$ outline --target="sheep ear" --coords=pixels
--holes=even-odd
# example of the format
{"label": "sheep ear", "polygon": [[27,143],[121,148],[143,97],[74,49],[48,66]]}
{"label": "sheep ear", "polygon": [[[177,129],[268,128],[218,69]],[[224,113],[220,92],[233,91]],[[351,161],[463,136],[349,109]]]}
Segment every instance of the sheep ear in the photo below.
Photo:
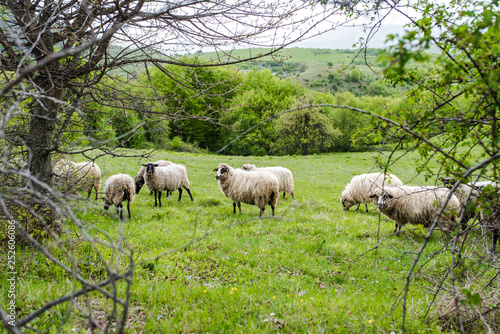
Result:
{"label": "sheep ear", "polygon": [[158,167],[159,165],[158,164],[154,164],[154,167]]}
{"label": "sheep ear", "polygon": [[219,168],[216,168],[212,171],[217,172]]}
{"label": "sheep ear", "polygon": [[370,198],[378,198],[378,195],[377,194],[373,194],[368,197]]}
{"label": "sheep ear", "polygon": [[440,181],[444,181],[443,177],[439,177],[438,180]]}
{"label": "sheep ear", "polygon": [[142,164],[142,166],[146,167],[146,164]]}
{"label": "sheep ear", "polygon": [[384,194],[384,199],[392,199],[395,197],[390,194]]}

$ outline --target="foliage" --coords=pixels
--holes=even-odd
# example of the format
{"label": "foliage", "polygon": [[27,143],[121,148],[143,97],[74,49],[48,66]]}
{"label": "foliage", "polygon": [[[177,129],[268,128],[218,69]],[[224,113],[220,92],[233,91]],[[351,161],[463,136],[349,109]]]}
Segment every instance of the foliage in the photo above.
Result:
{"label": "foliage", "polygon": [[[296,154],[309,155],[307,154],[326,152],[335,145],[336,140],[342,135],[341,131],[333,127],[326,115],[322,114],[319,108],[303,108],[285,114],[279,117],[275,123],[275,130],[277,139],[271,147],[273,153],[281,155],[286,154],[291,155]],[[292,109],[313,103],[313,99],[310,95],[305,97],[302,101],[298,100],[292,105]]]}
{"label": "foliage", "polygon": [[[222,130],[221,144],[226,144],[237,136],[239,131],[245,130],[270,116],[289,109],[296,97],[297,92],[303,91],[302,87],[298,86],[287,80],[282,80],[277,78],[268,70],[261,71],[252,71],[247,73],[243,83],[238,89],[238,94],[232,101],[232,108],[221,116],[220,122],[231,127]],[[227,152],[232,154],[245,155],[267,155],[270,151],[271,144],[275,141],[276,137],[273,124],[269,122],[260,126],[228,148]]]}
{"label": "foliage", "polygon": [[[235,71],[222,68],[204,68],[169,65],[163,70],[155,69],[141,76],[139,80],[144,86],[151,82],[154,87],[154,94],[159,94],[163,102],[156,104],[155,110],[160,113],[172,115],[169,122],[170,138],[178,136],[185,142],[194,142],[202,147],[215,150],[219,141],[220,133],[220,128],[217,124],[220,112],[227,106],[236,93],[235,88],[241,84],[241,76]],[[197,64],[197,60],[193,58],[183,57],[181,62]],[[148,90],[151,95],[153,90]]]}
{"label": "foliage", "polygon": [[[474,166],[470,164],[473,147],[480,147],[486,158],[499,157],[500,142],[497,123],[500,117],[500,106],[498,78],[500,74],[498,59],[500,36],[500,9],[497,1],[477,2],[471,3],[463,1],[454,2],[451,7],[435,4],[429,1],[420,1],[417,6],[423,13],[422,18],[414,21],[411,30],[399,38],[399,45],[382,54],[381,58],[388,66],[385,72],[388,81],[395,85],[405,82],[412,82],[417,84],[407,92],[409,113],[397,113],[390,111],[401,125],[411,129],[418,141],[417,145],[425,141],[429,144],[418,147],[424,160],[436,153],[442,156],[445,171],[458,177],[468,175]],[[435,42],[442,52],[434,61],[434,66],[427,69],[421,67],[417,69],[411,64],[430,60],[424,52]],[[493,159],[487,169],[488,163],[479,165],[482,174],[497,180],[497,160]],[[390,38],[397,39],[397,35]]]}

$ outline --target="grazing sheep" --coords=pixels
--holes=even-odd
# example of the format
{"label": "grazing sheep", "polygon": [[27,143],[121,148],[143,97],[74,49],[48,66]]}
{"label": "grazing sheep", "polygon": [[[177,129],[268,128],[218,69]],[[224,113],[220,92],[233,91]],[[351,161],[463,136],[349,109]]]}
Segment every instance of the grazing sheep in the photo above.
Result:
{"label": "grazing sheep", "polygon": [[[161,197],[162,191],[172,192],[179,189],[179,201],[181,200],[183,187],[188,193],[192,202],[193,200],[189,187],[189,182],[186,169],[183,165],[177,164],[173,164],[163,167],[159,167],[158,164],[152,163],[142,164],[146,169],[144,175],[145,182],[148,188],[154,192],[155,202],[155,207],[159,205],[161,208]],[[157,193],[159,194],[157,203]]]}
{"label": "grazing sheep", "polygon": [[355,176],[351,179],[350,183],[347,184],[341,195],[341,202],[345,211],[348,211],[350,207],[358,204],[357,211],[359,208],[360,204],[365,203],[365,212],[368,212],[368,204],[372,200],[368,197],[372,195],[374,190],[378,188],[384,188],[392,186],[402,186],[403,184],[401,180],[396,176],[392,174],[378,173],[371,173],[369,174],[363,174]]}
{"label": "grazing sheep", "polygon": [[88,162],[74,163],[73,161],[61,160],[54,165],[54,175],[58,177],[56,180],[56,184],[63,185],[61,184],[68,185],[77,190],[81,189],[88,192],[88,197],[89,199],[93,187],[96,192],[96,200],[98,199],[98,195],[101,183],[101,172],[99,167],[94,161]]}
{"label": "grazing sheep", "polygon": [[252,205],[257,205],[260,209],[259,219],[263,215],[266,205],[270,205],[272,210],[272,215],[275,216],[275,209],[279,195],[279,182],[276,176],[270,172],[264,171],[247,172],[240,169],[235,169],[225,163],[221,163],[215,170],[217,173],[215,177],[218,181],[219,187],[222,193],[233,201],[233,212],[235,215],[237,204],[241,215],[241,202]]}
{"label": "grazing sheep", "polygon": [[252,164],[244,164],[242,167],[243,170],[250,171],[268,171],[274,174],[277,178],[279,182],[279,192],[283,191],[283,198],[285,198],[286,193],[290,194],[293,199],[294,197],[294,183],[293,176],[292,172],[288,169],[280,166],[272,167],[262,167],[258,168]]}
{"label": "grazing sheep", "polygon": [[[463,218],[461,222],[462,230],[467,228],[468,221],[476,216],[476,211],[470,206],[477,206],[476,201],[477,203],[478,192],[476,188],[468,184],[460,184],[456,190],[454,194],[460,202],[463,213]],[[443,186],[450,189],[453,187],[456,181],[450,178],[439,177],[439,180],[443,182]],[[469,208],[466,207],[469,206]]]}
{"label": "grazing sheep", "polygon": [[123,207],[122,202],[127,201],[128,218],[131,219],[130,208],[130,203],[134,200],[135,196],[135,192],[134,181],[129,175],[125,174],[117,174],[108,178],[105,183],[104,188],[104,209],[108,210],[111,205],[115,204],[116,212],[123,221]]}
{"label": "grazing sheep", "polygon": [[[393,233],[400,231],[402,226],[406,224],[421,224],[425,227],[429,227],[432,223],[444,203],[450,194],[449,190],[444,188],[422,187],[399,186],[395,187],[377,188],[369,197],[377,201],[377,207],[382,214],[395,221],[395,228]],[[447,204],[447,208],[439,218],[437,226],[447,232],[452,230],[456,219],[461,207],[460,203],[455,195],[452,195]]]}
{"label": "grazing sheep", "polygon": [[[138,194],[141,189],[144,185],[145,184],[144,175],[146,168],[143,164],[135,177],[135,193]],[[153,163],[156,164],[160,167],[168,166],[169,165],[174,164],[170,161],[160,160]],[[152,192],[152,190],[150,194],[154,193]]]}

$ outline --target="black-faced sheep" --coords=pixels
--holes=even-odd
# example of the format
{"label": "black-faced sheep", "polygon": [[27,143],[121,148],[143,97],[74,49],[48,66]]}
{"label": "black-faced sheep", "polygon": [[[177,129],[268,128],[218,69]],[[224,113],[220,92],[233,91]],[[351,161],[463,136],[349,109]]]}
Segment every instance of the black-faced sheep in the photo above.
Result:
{"label": "black-faced sheep", "polygon": [[[146,170],[146,168],[143,164],[135,177],[135,193],[138,194],[145,183],[144,174]],[[153,163],[161,167],[167,166],[173,164],[171,161],[160,160]],[[152,191],[151,189],[151,193],[152,195]]]}
{"label": "black-faced sheep", "polygon": [[365,211],[368,212],[368,205],[372,200],[368,197],[372,195],[374,190],[378,188],[384,188],[394,186],[402,186],[403,184],[399,178],[393,174],[377,173],[370,173],[368,174],[363,174],[354,176],[344,189],[341,196],[341,202],[345,211],[348,211],[350,207],[358,204],[357,211],[359,208],[360,204],[365,204]]}
{"label": "black-faced sheep", "polygon": [[135,196],[135,192],[134,181],[129,175],[125,174],[117,174],[108,178],[105,183],[104,188],[104,209],[108,210],[111,205],[115,204],[116,211],[120,218],[123,219],[123,207],[122,202],[127,201],[127,208],[129,220],[131,218],[130,207],[130,203],[134,200]]}
{"label": "black-faced sheep", "polygon": [[[182,188],[184,188],[188,193],[193,202],[193,197],[190,191],[188,177],[186,169],[183,165],[177,164],[172,164],[164,167],[160,167],[156,164],[152,163],[148,163],[143,165],[146,169],[144,174],[145,182],[148,188],[154,192],[155,202],[155,207],[159,205],[161,208],[161,195],[163,191],[172,192],[179,189],[179,201],[181,200],[182,194]],[[158,195],[158,203],[157,200],[157,193]]]}
{"label": "black-faced sheep", "polygon": [[447,232],[451,231],[455,226],[455,222],[458,214],[461,208],[460,202],[455,195],[451,194],[449,190],[444,188],[400,186],[396,187],[377,188],[369,197],[375,200],[378,210],[389,218],[395,221],[395,226],[394,233],[401,230],[401,227],[407,224],[421,224],[425,227],[429,227],[436,217],[448,197],[450,196],[447,206],[443,214],[439,216],[437,227]]}
{"label": "black-faced sheep", "polygon": [[99,167],[94,161],[87,162],[75,163],[71,161],[58,161],[54,167],[54,174],[57,178],[55,183],[60,186],[65,186],[75,190],[85,190],[88,194],[89,199],[92,189],[94,188],[96,192],[96,200],[97,200],[101,182],[101,172]]}
{"label": "black-faced sheep", "polygon": [[280,166],[270,167],[261,167],[257,168],[254,164],[244,164],[242,167],[243,170],[250,171],[268,171],[274,174],[277,178],[279,182],[279,191],[283,193],[283,199],[287,193],[291,195],[292,198],[294,198],[294,183],[293,176],[292,172],[288,169]]}
{"label": "black-faced sheep", "polygon": [[233,213],[236,214],[236,206],[238,206],[241,215],[241,203],[259,206],[260,210],[259,219],[263,215],[266,205],[271,205],[272,213],[274,217],[278,196],[279,198],[279,182],[275,175],[267,171],[261,171],[249,172],[239,169],[235,169],[225,163],[221,163],[215,170],[217,173],[215,177],[218,181],[219,187],[222,193],[233,201]]}

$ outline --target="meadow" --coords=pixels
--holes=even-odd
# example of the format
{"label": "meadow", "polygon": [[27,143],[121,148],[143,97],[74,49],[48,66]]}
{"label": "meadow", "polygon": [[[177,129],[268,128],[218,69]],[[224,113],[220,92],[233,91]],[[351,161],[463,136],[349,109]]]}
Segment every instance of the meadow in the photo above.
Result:
{"label": "meadow", "polygon": [[[80,219],[95,226],[94,233],[106,234],[117,243],[123,226],[125,233],[125,249],[133,250],[135,267],[127,327],[127,332],[160,333],[367,333],[400,331],[402,311],[400,299],[407,273],[424,239],[422,229],[406,226],[402,235],[391,235],[394,225],[370,204],[369,211],[343,211],[340,199],[342,190],[354,175],[377,171],[375,160],[378,152],[340,153],[308,156],[262,157],[249,157],[155,151],[150,161],[162,159],[184,164],[188,171],[194,203],[184,191],[181,202],[176,191],[160,207],[154,207],[154,199],[145,186],[131,204],[132,218],[124,223],[117,220],[114,210],[103,211],[101,201],[82,199],[78,205],[77,214]],[[270,207],[266,207],[263,219],[257,219],[259,210],[256,206],[242,205],[242,214],[232,215],[232,203],[219,191],[213,170],[222,161],[239,168],[245,163],[253,163],[259,166],[285,166],[294,173],[296,199],[288,197],[279,199],[276,218],[270,217]],[[406,329],[412,333],[438,333],[451,331],[442,324],[424,316],[433,297],[429,290],[432,284],[430,277],[439,277],[450,264],[448,253],[434,254],[450,239],[444,233],[434,232],[422,257],[429,260],[425,270],[416,274],[407,299]],[[75,283],[39,253],[23,250],[18,261],[21,273],[19,307],[21,316],[30,310],[71,291]],[[82,315],[74,310],[67,314],[66,306],[57,306],[33,321],[30,326],[43,332],[85,332]],[[97,160],[102,172],[102,184],[113,174],[126,173],[134,177],[144,160],[121,157],[102,157]],[[402,156],[390,169],[405,183],[416,185],[434,184],[435,178],[426,181],[425,176],[415,174],[416,154],[410,153]],[[80,239],[75,246],[74,257],[81,260],[79,268],[89,279],[102,279],[99,260],[89,255],[91,247]],[[112,305],[100,295],[90,293],[84,303],[104,317],[111,312]],[[64,317],[70,317],[64,328],[56,328],[51,325]],[[477,238],[486,250],[491,240],[477,233]],[[439,166],[431,163],[430,170],[438,172]],[[106,250],[102,250],[112,260],[114,255]],[[186,247],[188,243],[196,238],[200,240]],[[125,151],[132,154],[144,153],[140,151]],[[75,157],[76,161],[84,161],[84,157]]]}

